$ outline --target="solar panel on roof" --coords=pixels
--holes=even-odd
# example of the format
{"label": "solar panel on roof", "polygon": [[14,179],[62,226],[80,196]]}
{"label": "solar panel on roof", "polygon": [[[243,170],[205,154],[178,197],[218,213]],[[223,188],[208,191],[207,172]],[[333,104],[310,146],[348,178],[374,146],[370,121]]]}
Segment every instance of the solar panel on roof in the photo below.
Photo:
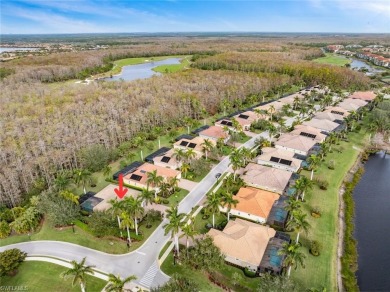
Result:
{"label": "solar panel on roof", "polygon": [[280,158],[279,158],[272,156],[270,159],[270,161],[274,162],[279,163]]}
{"label": "solar panel on roof", "polygon": [[343,112],[332,110],[331,113],[341,115],[343,115]]}
{"label": "solar panel on roof", "polygon": [[281,159],[279,163],[281,164],[290,166],[292,163],[292,161],[283,159]]}
{"label": "solar panel on roof", "polygon": [[305,137],[314,138],[312,139],[316,138],[316,135],[305,132],[300,132],[300,135]]}
{"label": "solar panel on roof", "polygon": [[232,126],[234,124],[232,122],[228,121],[227,124],[227,126]]}
{"label": "solar panel on roof", "polygon": [[165,156],[163,156],[161,160],[161,162],[168,163],[170,161],[171,157]]}
{"label": "solar panel on roof", "polygon": [[197,144],[193,143],[189,143],[188,147],[191,148],[195,148]]}
{"label": "solar panel on roof", "polygon": [[240,114],[239,117],[240,118],[244,119],[248,119],[250,117],[247,115]]}
{"label": "solar panel on roof", "polygon": [[130,179],[137,181],[139,181],[143,178],[139,175],[133,174],[130,176]]}
{"label": "solar panel on roof", "polygon": [[181,146],[185,146],[185,147],[190,143],[186,141],[182,141],[180,144]]}
{"label": "solar panel on roof", "polygon": [[224,120],[220,123],[223,125],[227,125],[228,121]]}

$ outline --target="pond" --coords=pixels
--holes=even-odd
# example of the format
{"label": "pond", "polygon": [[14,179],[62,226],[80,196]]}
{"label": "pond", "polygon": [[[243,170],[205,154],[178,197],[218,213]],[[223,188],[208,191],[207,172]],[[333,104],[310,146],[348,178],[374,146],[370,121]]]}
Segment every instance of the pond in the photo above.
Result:
{"label": "pond", "polygon": [[123,66],[121,73],[112,77],[103,78],[103,80],[110,81],[117,81],[121,80],[130,81],[140,79],[144,79],[149,78],[155,75],[161,75],[161,73],[156,72],[152,70],[152,69],[162,65],[167,65],[180,64],[180,58],[169,58],[164,60],[147,62],[142,64]]}
{"label": "pond", "polygon": [[356,187],[353,195],[355,203],[355,237],[358,243],[358,269],[357,274],[358,284],[361,291],[390,291],[390,279],[389,275],[390,255],[390,223],[390,157],[389,153],[385,158],[383,151],[371,156],[364,168],[365,171],[360,181]]}
{"label": "pond", "polygon": [[0,53],[7,52],[24,51],[36,51],[41,49],[39,48],[29,48],[13,47],[0,47]]}
{"label": "pond", "polygon": [[379,70],[360,60],[355,59],[351,58],[352,62],[349,64],[351,65],[350,68],[353,69],[358,70],[363,68],[368,70],[367,75],[371,75],[375,73],[379,73],[384,71],[383,70]]}

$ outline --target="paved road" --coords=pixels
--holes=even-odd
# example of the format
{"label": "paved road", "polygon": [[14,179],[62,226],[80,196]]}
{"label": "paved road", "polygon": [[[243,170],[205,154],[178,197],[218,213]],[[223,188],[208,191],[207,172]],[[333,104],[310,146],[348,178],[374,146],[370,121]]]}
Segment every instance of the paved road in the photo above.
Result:
{"label": "paved road", "polygon": [[[124,277],[131,275],[136,275],[138,284],[147,288],[155,287],[164,283],[170,278],[162,273],[158,267],[157,260],[160,251],[169,239],[169,235],[164,235],[163,225],[168,221],[165,219],[143,245],[135,251],[124,255],[112,255],[69,243],[53,241],[37,241],[15,244],[3,247],[0,247],[0,251],[10,248],[18,248],[26,252],[31,256],[36,255],[57,257],[63,259],[80,261],[83,257],[87,257],[87,264],[92,265],[102,272],[118,274]],[[179,212],[187,213],[203,199],[205,195],[212,187],[216,181],[215,174],[222,173],[228,170],[230,161],[228,157],[226,157],[210,171],[208,175],[183,199],[179,205]],[[266,131],[249,139],[242,147],[251,148],[255,145],[255,140],[261,136],[267,138],[269,137]]]}

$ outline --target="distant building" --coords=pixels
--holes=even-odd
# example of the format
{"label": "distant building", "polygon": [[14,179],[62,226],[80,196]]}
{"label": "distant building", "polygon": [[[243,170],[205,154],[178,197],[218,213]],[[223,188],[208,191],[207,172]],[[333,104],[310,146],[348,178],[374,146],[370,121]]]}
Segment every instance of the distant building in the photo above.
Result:
{"label": "distant building", "polygon": [[326,48],[327,51],[332,52],[336,52],[344,48],[344,46],[342,45],[328,45]]}
{"label": "distant building", "polygon": [[310,151],[317,143],[316,139],[312,138],[309,136],[298,135],[294,135],[290,133],[286,133],[282,135],[281,135],[277,141],[275,143],[275,148],[282,149],[293,152],[294,153],[306,156],[308,155]]}
{"label": "distant building", "polygon": [[200,132],[199,133],[199,137],[203,138],[204,139],[208,139],[212,140],[216,143],[217,141],[221,139],[225,143],[229,140],[230,136],[226,131],[224,131],[222,127],[216,126],[210,126],[210,127]]}
{"label": "distant building", "polygon": [[362,100],[363,101],[369,102],[373,101],[376,97],[376,94],[372,91],[363,91],[365,92],[360,91],[358,92],[354,92],[351,96],[350,94],[349,98]]}
{"label": "distant building", "polygon": [[313,127],[319,129],[324,132],[328,133],[339,130],[337,129],[342,127],[341,126],[340,123],[338,123],[331,121],[327,119],[323,119],[314,118],[312,119],[304,122],[301,124]]}
{"label": "distant building", "polygon": [[302,160],[296,158],[294,152],[276,148],[266,147],[261,149],[262,153],[256,158],[256,162],[261,165],[268,166],[292,172],[296,172],[301,168]]}

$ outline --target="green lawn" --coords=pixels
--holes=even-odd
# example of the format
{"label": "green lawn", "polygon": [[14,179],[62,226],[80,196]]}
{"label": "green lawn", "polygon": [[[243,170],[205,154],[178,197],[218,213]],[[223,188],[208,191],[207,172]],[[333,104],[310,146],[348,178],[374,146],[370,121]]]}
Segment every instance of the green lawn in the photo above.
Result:
{"label": "green lawn", "polygon": [[[332,145],[333,148],[343,147],[344,151],[341,154],[336,151],[328,154],[325,160],[314,174],[314,178],[319,176],[329,182],[329,188],[325,191],[320,189],[316,186],[305,196],[306,202],[303,206],[308,215],[307,217],[310,227],[308,236],[301,234],[300,240],[303,245],[303,250],[306,256],[305,263],[305,269],[299,267],[297,270],[292,270],[291,276],[296,281],[300,283],[306,288],[318,288],[324,287],[329,291],[337,291],[336,275],[338,230],[338,216],[339,198],[338,193],[341,185],[346,174],[355,162],[359,152],[352,147],[364,148],[364,144],[367,140],[368,134],[362,130],[360,133],[349,133],[349,142],[340,142],[340,145]],[[308,252],[309,240],[318,240],[322,246],[322,251],[319,257],[314,257]],[[318,206],[321,210],[322,216],[317,219],[309,215],[311,206]],[[328,170],[327,165],[328,160],[333,160],[337,163],[335,170]],[[301,174],[310,177],[310,172],[302,170]],[[295,233],[291,236],[295,238]]]}
{"label": "green lawn", "polygon": [[[51,263],[34,261],[26,261],[19,267],[18,272],[14,277],[9,277],[7,276],[0,279],[1,283],[1,287],[5,287],[9,286],[16,287],[25,287],[29,291],[35,291],[39,292],[44,291],[62,291],[60,292],[80,291],[80,285],[72,286],[72,279],[65,280],[60,277],[61,273],[67,270],[67,268]],[[87,276],[86,283],[86,291],[96,292],[102,290],[106,284],[104,280],[91,276]]]}
{"label": "green lawn", "polygon": [[189,57],[185,57],[185,58],[181,60],[180,64],[163,65],[153,68],[153,71],[163,73],[172,73],[177,72],[189,67],[190,64]]}
{"label": "green lawn", "polygon": [[184,189],[180,189],[180,191],[175,193],[168,198],[169,202],[169,206],[173,206],[178,205],[184,197],[186,197],[188,194],[190,192]]}
{"label": "green lawn", "polygon": [[[74,234],[71,227],[59,228],[54,228],[45,220],[40,230],[36,233],[31,235],[31,241],[46,240],[62,241],[76,244],[97,250],[112,254],[123,254],[129,252],[126,242],[115,237],[103,238],[98,238],[87,232],[75,225],[75,232]],[[154,222],[151,228],[146,228],[145,225],[141,223],[139,230],[143,235],[143,240],[139,241],[133,241],[130,251],[134,250],[141,246],[145,241],[157,227],[161,222]],[[29,241],[28,235],[16,235],[0,240],[0,246],[3,246],[16,243]]]}
{"label": "green lawn", "polygon": [[350,60],[346,58],[335,54],[327,53],[326,52],[326,57],[323,57],[315,59],[313,61],[318,63],[334,65],[341,66],[345,66],[345,64],[351,63],[351,60]]}
{"label": "green lawn", "polygon": [[[202,219],[202,217],[203,215],[201,211],[195,218],[194,225],[195,230],[202,234],[204,234],[208,232],[208,229],[206,228],[206,224],[212,224],[212,215],[207,219]],[[225,220],[227,220],[227,218],[225,214],[224,213],[220,213],[215,215],[215,224],[216,226]]]}

